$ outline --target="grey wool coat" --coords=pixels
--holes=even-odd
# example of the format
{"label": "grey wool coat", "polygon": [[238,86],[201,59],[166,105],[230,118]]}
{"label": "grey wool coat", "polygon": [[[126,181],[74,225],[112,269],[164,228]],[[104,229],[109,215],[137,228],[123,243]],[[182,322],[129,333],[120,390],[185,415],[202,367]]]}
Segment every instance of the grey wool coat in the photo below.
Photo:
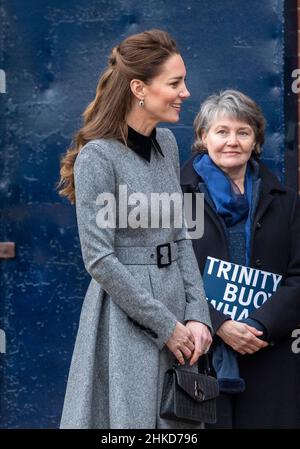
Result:
{"label": "grey wool coat", "polygon": [[[178,148],[173,134],[167,129],[157,129],[157,140],[161,147],[164,156],[153,150],[150,163],[115,139],[101,139],[88,142],[81,150],[76,160],[74,170],[75,175],[76,209],[80,240],[85,267],[92,278],[82,308],[78,332],[70,369],[60,428],[111,428],[115,429],[144,428],[187,428],[187,424],[160,419],[159,414],[160,402],[164,372],[174,363],[174,357],[164,344],[172,334],[177,321],[197,320],[210,326],[210,319],[200,274],[190,240],[186,239],[185,226],[179,228],[173,225],[175,217],[171,215],[170,226],[153,228],[107,227],[99,226],[96,218],[100,208],[97,196],[104,192],[112,193],[116,199],[116,217],[119,213],[119,185],[126,185],[129,194],[141,191],[149,200],[148,204],[144,202],[141,206],[149,208],[151,193],[169,193],[180,192]],[[148,263],[145,254],[149,250],[150,257],[156,257],[153,248],[167,242],[176,242],[178,258],[171,265],[160,268],[155,264]],[[138,263],[139,251],[144,256]]]}

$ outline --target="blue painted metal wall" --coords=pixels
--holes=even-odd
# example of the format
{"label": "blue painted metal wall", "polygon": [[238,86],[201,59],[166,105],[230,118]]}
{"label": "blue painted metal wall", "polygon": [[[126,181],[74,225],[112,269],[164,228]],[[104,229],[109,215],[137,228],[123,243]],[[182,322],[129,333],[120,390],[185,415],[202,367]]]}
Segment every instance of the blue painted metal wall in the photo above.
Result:
{"label": "blue painted metal wall", "polygon": [[268,133],[263,158],[281,178],[285,178],[284,123],[284,0],[194,0],[190,1],[170,0],[111,0],[91,0],[84,2],[76,0],[3,0],[0,4],[0,69],[5,70],[7,79],[6,94],[0,94],[0,241],[16,241],[17,249],[16,259],[0,261],[0,329],[5,330],[7,341],[7,354],[0,354],[1,378],[1,427],[18,428],[49,428],[58,427],[69,364],[84,293],[89,280],[82,263],[73,207],[58,197],[54,188],[59,169],[59,158],[69,144],[72,135],[81,123],[81,114],[87,103],[92,99],[99,74],[104,67],[111,47],[128,35],[147,29],[157,27],[168,30],[179,43],[188,70],[187,83],[192,95],[185,106],[180,123],[173,128],[179,143],[182,161],[188,157],[193,137],[192,123],[201,101],[214,90],[231,87],[240,89],[260,102],[268,121]]}

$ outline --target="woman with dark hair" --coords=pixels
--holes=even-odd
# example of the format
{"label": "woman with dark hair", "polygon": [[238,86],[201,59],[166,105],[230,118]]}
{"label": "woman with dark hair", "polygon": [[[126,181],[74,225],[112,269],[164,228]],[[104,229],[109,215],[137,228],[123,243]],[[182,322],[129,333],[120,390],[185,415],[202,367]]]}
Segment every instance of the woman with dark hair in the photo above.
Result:
{"label": "woman with dark hair", "polygon": [[[300,357],[292,351],[294,329],[300,326],[300,207],[298,193],[281,184],[276,177],[259,159],[264,138],[265,120],[259,107],[253,100],[239,91],[225,90],[219,94],[211,96],[204,101],[194,123],[196,137],[194,147],[196,153],[183,167],[181,180],[183,191],[192,193],[195,202],[195,194],[200,191],[205,197],[204,220],[204,234],[202,238],[192,241],[200,270],[204,274],[207,260],[226,269],[225,275],[229,280],[234,279],[231,291],[237,291],[236,275],[228,276],[233,263],[236,274],[242,265],[244,271],[265,278],[272,276],[276,281],[276,287],[270,293],[269,299],[256,303],[250,308],[251,291],[246,301],[241,288],[240,295],[224,295],[221,301],[209,304],[213,328],[216,335],[211,350],[212,360],[222,393],[217,400],[217,423],[209,427],[220,428],[275,428],[300,427]],[[247,308],[237,315],[239,303],[247,304]],[[257,270],[248,270],[246,266]]]}
{"label": "woman with dark hair", "polygon": [[[178,195],[182,203],[179,179],[179,162],[177,145],[173,134],[167,129],[155,129],[160,121],[177,123],[183,101],[190,96],[185,85],[185,67],[176,45],[167,33],[159,30],[151,30],[127,38],[112,51],[107,69],[100,78],[95,98],[84,113],[84,127],[77,133],[73,145],[62,160],[61,171],[60,193],[75,202],[81,247],[85,266],[92,278],[83,306],[69,376],[61,424],[61,428],[159,428],[186,427],[185,423],[160,419],[159,410],[164,373],[176,359],[183,365],[188,358],[190,365],[194,365],[211,343],[209,314],[199,272],[194,269],[196,262],[191,243],[187,238],[184,223],[178,228],[178,210],[159,208],[151,211],[153,195]],[[155,227],[148,223],[154,217]]]}

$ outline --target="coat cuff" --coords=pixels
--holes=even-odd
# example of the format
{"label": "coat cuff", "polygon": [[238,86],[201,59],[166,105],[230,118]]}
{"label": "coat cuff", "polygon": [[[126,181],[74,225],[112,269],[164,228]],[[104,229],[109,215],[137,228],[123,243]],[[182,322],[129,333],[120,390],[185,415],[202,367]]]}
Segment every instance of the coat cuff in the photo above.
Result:
{"label": "coat cuff", "polygon": [[209,329],[212,335],[213,333],[213,329],[212,327],[210,318],[207,307],[201,307],[201,303],[197,301],[192,301],[194,302],[187,303],[186,306],[184,320],[185,322],[190,321],[197,321],[202,323],[206,325]]}
{"label": "coat cuff", "polygon": [[159,335],[153,336],[153,334],[151,334],[147,333],[147,335],[157,346],[159,350],[161,350],[172,335],[174,331],[176,325],[178,321],[176,317],[172,318],[170,317],[169,321],[168,319],[168,324],[165,323],[164,327],[160,331]]}
{"label": "coat cuff", "polygon": [[225,321],[230,320],[231,320],[231,317],[229,315],[225,315],[222,313],[218,311],[209,303],[209,308],[212,324],[213,330],[215,334],[219,328]]}

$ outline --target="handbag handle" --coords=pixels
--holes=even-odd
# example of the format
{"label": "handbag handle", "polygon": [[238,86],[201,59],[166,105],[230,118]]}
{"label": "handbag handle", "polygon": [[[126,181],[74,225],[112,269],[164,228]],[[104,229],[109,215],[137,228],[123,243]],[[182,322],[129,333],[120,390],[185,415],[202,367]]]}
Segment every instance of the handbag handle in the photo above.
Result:
{"label": "handbag handle", "polygon": [[[198,373],[208,376],[210,375],[211,371],[210,365],[209,358],[208,354],[203,354],[203,355],[199,357],[197,364],[198,369]],[[173,364],[173,368],[176,368],[181,367],[181,364],[177,361],[176,360]]]}
{"label": "handbag handle", "polygon": [[204,354],[198,358],[198,372],[208,376],[210,375],[211,371],[210,365],[209,358],[208,354]]}

